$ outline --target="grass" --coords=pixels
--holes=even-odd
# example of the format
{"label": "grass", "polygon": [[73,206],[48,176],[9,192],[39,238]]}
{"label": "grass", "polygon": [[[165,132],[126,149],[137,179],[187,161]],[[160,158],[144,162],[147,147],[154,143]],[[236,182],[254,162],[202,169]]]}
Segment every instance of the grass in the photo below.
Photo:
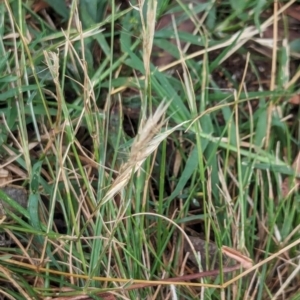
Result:
{"label": "grass", "polygon": [[[259,33],[273,29],[273,41],[279,39],[274,33],[284,26],[285,38],[289,32],[289,16],[281,13],[295,1],[284,2],[279,8],[271,1],[247,1],[197,2],[192,10],[182,1],[142,1],[121,7],[114,1],[70,1],[69,8],[60,0],[45,10],[39,10],[39,3],[4,0],[0,5],[0,91],[0,110],[1,114],[0,147],[1,169],[9,172],[4,181],[6,186],[13,184],[24,187],[29,194],[26,208],[0,190],[0,199],[9,205],[0,222],[0,230],[13,241],[11,246],[0,246],[0,294],[3,299],[82,297],[98,299],[299,299],[299,193],[297,189],[299,178],[299,108],[288,101],[298,93],[299,70],[294,49],[297,40],[283,40],[276,51],[267,47],[267,39],[259,38]],[[186,281],[177,277],[198,273],[204,264],[211,266],[208,241],[213,241],[218,249],[227,246],[238,250],[239,256],[252,258],[253,267],[242,268],[227,275],[211,276]],[[208,244],[197,258],[196,264],[186,263],[185,240],[189,240],[191,228]],[[185,13],[169,19],[167,26],[157,30],[154,23],[168,12]],[[182,19],[193,24],[194,33],[181,31],[176,25]],[[154,67],[157,61],[152,52],[169,62]],[[222,255],[218,255],[219,269],[226,271]],[[172,284],[163,279],[176,278]]]}

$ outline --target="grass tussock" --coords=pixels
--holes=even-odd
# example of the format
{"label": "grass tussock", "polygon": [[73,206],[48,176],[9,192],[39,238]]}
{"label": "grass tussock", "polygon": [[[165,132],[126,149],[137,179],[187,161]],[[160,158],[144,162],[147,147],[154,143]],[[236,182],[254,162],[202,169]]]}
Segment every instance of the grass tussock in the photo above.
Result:
{"label": "grass tussock", "polygon": [[300,19],[298,2],[248,1],[233,2],[196,0],[126,1],[4,1],[0,5],[0,299],[281,299],[298,299],[300,233],[299,194],[300,159],[299,144],[299,33]]}

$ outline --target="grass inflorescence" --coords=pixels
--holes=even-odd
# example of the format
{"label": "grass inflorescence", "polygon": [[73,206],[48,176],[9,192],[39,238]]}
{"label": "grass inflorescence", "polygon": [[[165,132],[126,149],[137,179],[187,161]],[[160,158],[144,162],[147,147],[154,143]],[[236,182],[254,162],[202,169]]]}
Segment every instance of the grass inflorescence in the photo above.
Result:
{"label": "grass inflorescence", "polygon": [[[297,64],[299,35],[293,26],[299,26],[298,5],[291,1],[280,4],[272,1],[208,1],[195,0],[83,1],[35,1],[5,0],[0,3],[0,176],[0,216],[0,299],[73,299],[202,299],[297,299],[299,276],[300,215],[299,210],[299,69]],[[21,202],[14,196],[21,194],[28,200]],[[6,193],[7,189],[18,189],[18,193]]]}

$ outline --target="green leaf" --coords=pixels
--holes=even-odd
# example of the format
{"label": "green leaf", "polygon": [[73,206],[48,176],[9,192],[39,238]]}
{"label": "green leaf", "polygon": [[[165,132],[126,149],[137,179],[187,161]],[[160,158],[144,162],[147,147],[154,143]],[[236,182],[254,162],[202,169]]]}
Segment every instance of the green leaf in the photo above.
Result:
{"label": "green leaf", "polygon": [[38,191],[40,178],[40,174],[41,168],[43,161],[39,161],[33,165],[32,170],[32,176],[30,186],[31,193],[34,194]]}
{"label": "green leaf", "polygon": [[59,15],[63,17],[65,21],[68,20],[69,16],[69,10],[67,9],[66,2],[61,0],[44,0],[45,2],[49,4],[49,6],[53,8]]}
{"label": "green leaf", "polygon": [[262,107],[259,108],[257,125],[256,126],[256,130],[255,134],[254,143],[256,146],[261,147],[262,145],[262,143],[266,136],[266,132],[268,119],[267,114],[267,109],[264,104],[266,102],[262,99],[260,102]]}
{"label": "green leaf", "polygon": [[299,53],[300,51],[300,39],[296,39],[290,42],[290,50],[293,52]]}
{"label": "green leaf", "polygon": [[190,156],[187,161],[184,169],[182,173],[178,183],[176,187],[168,199],[170,202],[176,197],[179,195],[179,194],[184,188],[186,184],[191,177],[198,166],[198,150],[196,146],[191,153]]}
{"label": "green leaf", "polygon": [[29,215],[27,210],[17,202],[6,194],[0,187],[0,199],[4,202],[10,206],[19,213],[26,217],[30,216]]}
{"label": "green leaf", "polygon": [[0,79],[0,83],[8,83],[16,81],[18,78],[17,76],[7,75],[3,76],[1,76]]}
{"label": "green leaf", "polygon": [[106,1],[92,0],[80,0],[79,3],[79,9],[81,21],[83,25],[83,29],[85,29],[89,28],[102,21],[104,16],[105,8],[106,4],[107,5]]}
{"label": "green leaf", "polygon": [[23,86],[19,88],[13,88],[8,90],[8,91],[0,93],[0,101],[7,101],[8,99],[16,96],[20,94],[19,93],[28,91],[35,90],[38,88],[37,85],[29,85],[27,86]]}
{"label": "green leaf", "polygon": [[0,259],[1,261],[5,261],[11,259],[12,257],[12,255],[7,254],[5,255],[0,255]]}
{"label": "green leaf", "polygon": [[28,210],[30,218],[30,224],[35,228],[39,230],[41,230],[41,229],[38,212],[39,202],[40,196],[37,194],[31,194],[29,195],[28,206]]}

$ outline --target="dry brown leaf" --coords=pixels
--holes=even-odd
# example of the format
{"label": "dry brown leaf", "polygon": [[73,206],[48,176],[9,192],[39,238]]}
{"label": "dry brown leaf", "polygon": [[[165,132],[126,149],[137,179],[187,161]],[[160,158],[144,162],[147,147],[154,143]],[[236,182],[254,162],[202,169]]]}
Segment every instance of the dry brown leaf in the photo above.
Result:
{"label": "dry brown leaf", "polygon": [[[52,298],[52,300],[87,300],[94,299],[89,296],[85,295],[79,295],[81,296],[76,296],[62,297]],[[116,298],[113,294],[107,293],[102,293],[98,295],[101,299],[106,300],[116,300]]]}
{"label": "dry brown leaf", "polygon": [[297,95],[294,95],[290,98],[288,102],[291,104],[296,105],[300,105],[300,94],[295,94]]}
{"label": "dry brown leaf", "polygon": [[[60,296],[52,298],[50,299],[55,300],[88,300],[92,299],[89,295],[81,294],[82,295],[72,296]],[[96,295],[102,298],[100,299],[109,300],[116,300],[116,298],[114,294],[107,292],[101,292]],[[62,293],[64,292],[75,291],[71,288],[64,287],[56,291],[58,293]]]}
{"label": "dry brown leaf", "polygon": [[33,11],[37,13],[38,12],[44,9],[49,7],[49,4],[43,1],[35,1],[32,6]]}
{"label": "dry brown leaf", "polygon": [[252,267],[253,265],[253,261],[248,257],[242,254],[238,251],[232,248],[225,246],[223,246],[222,249],[222,253],[229,257],[237,262],[239,262],[243,268],[248,269]]}
{"label": "dry brown leaf", "polygon": [[12,176],[10,172],[5,169],[1,168],[0,169],[0,187],[3,186],[7,185],[8,183],[12,181]]}
{"label": "dry brown leaf", "polygon": [[286,9],[284,13],[289,16],[299,21],[300,21],[300,5],[294,4],[292,5]]}
{"label": "dry brown leaf", "polygon": [[[216,269],[220,268],[219,263],[219,248],[212,242],[207,242],[199,237],[189,236],[190,241],[193,246],[195,251],[200,253],[201,257],[201,263],[204,270],[207,270],[206,263],[206,252],[209,256],[210,267]],[[230,266],[236,265],[237,261],[243,268],[248,269],[253,266],[253,261],[248,257],[242,254],[238,251],[232,248],[225,246],[224,245],[221,249],[223,256],[222,255],[223,264],[223,268]],[[197,259],[193,256],[193,250],[190,245],[187,241],[184,245],[185,252],[191,252],[188,258],[193,264],[198,265]]]}

